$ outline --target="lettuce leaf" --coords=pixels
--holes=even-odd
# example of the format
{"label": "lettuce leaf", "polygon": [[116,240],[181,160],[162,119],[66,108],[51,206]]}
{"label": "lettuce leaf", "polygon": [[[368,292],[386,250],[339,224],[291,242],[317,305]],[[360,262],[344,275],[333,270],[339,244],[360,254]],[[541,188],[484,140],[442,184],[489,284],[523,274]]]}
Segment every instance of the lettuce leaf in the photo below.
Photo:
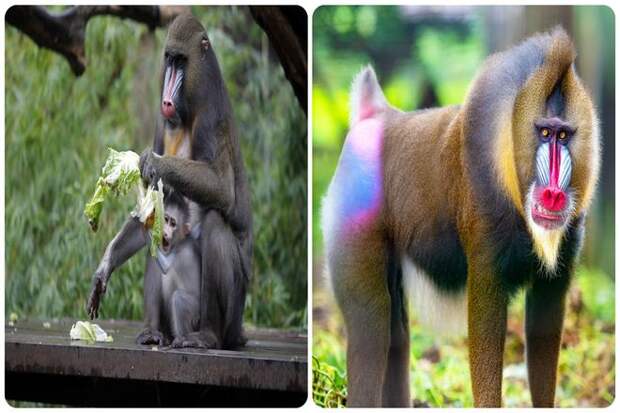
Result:
{"label": "lettuce leaf", "polygon": [[151,252],[152,256],[155,256],[157,247],[162,243],[163,237],[164,215],[164,208],[163,183],[161,179],[158,182],[158,190],[153,192],[155,197],[154,204],[154,219],[151,234]]}
{"label": "lettuce leaf", "polygon": [[90,201],[86,204],[84,212],[93,231],[97,231],[104,202],[111,197],[126,196],[133,188],[137,193],[137,205],[131,213],[131,217],[137,217],[147,228],[151,227],[151,241],[150,252],[154,256],[163,236],[163,184],[160,179],[156,190],[151,187],[145,190],[142,184],[139,167],[139,161],[140,157],[137,153],[130,151],[119,152],[109,148],[109,154],[96,185],[95,191]]}
{"label": "lettuce leaf", "polygon": [[155,256],[157,247],[161,244],[163,236],[164,207],[163,204],[163,183],[161,179],[157,182],[157,190],[151,187],[144,190],[142,186],[139,186],[138,201],[135,209],[131,212],[131,216],[139,219],[147,227],[151,226],[151,240],[150,251],[152,256]]}
{"label": "lettuce leaf", "polygon": [[109,186],[105,185],[103,180],[100,178],[97,183],[96,189],[94,194],[90,201],[86,204],[84,212],[88,220],[90,226],[93,231],[96,232],[98,228],[100,215],[101,215],[103,204],[109,193]]}
{"label": "lettuce leaf", "polygon": [[77,321],[77,323],[73,324],[70,331],[70,338],[73,340],[82,340],[86,341],[91,344],[95,342],[113,342],[113,337],[107,334],[99,325],[91,323],[87,321]]}
{"label": "lettuce leaf", "polygon": [[125,195],[141,181],[139,166],[139,155],[131,151],[117,152],[109,147],[109,154],[105,164],[102,169],[101,175],[97,182],[95,192],[90,201],[86,204],[84,212],[88,220],[92,230],[96,232],[98,228],[100,216],[103,208],[103,204],[109,196],[120,196]]}

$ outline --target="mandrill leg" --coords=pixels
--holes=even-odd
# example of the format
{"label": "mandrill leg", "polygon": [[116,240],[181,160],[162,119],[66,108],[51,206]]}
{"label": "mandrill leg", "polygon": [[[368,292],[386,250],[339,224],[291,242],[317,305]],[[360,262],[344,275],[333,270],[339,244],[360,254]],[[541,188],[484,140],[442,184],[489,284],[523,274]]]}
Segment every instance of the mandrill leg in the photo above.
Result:
{"label": "mandrill leg", "polygon": [[469,268],[467,285],[468,303],[468,333],[470,372],[475,407],[501,407],[502,374],[508,298],[500,282],[498,275],[488,269],[489,265],[479,264],[476,260],[484,261],[476,256]]}
{"label": "mandrill leg", "polygon": [[390,294],[391,312],[390,344],[383,393],[383,407],[410,407],[409,370],[409,363],[410,343],[408,317],[405,298],[403,293],[402,278],[402,272],[399,265],[395,262],[391,262],[388,267],[388,285]]}
{"label": "mandrill leg", "polygon": [[383,247],[379,241],[375,242],[360,240],[360,245],[365,245],[363,249],[344,248],[329,258],[334,291],[345,321],[347,336],[348,407],[381,407],[383,385],[385,378],[390,342],[390,299],[385,274],[384,253],[373,254],[374,251],[383,251]]}
{"label": "mandrill leg", "polygon": [[526,318],[525,322],[526,338],[526,355],[528,370],[528,377],[533,407],[553,407],[554,403],[558,359],[560,347],[565,306],[565,299],[568,283],[565,278],[549,280],[539,278],[526,294]]}
{"label": "mandrill leg", "polygon": [[242,269],[242,259],[238,243],[231,229],[218,212],[212,210],[207,213],[202,225],[202,273],[200,327],[201,336],[205,339],[207,347],[216,348],[234,348],[243,345],[245,341],[242,328],[243,314],[245,303],[247,278]]}

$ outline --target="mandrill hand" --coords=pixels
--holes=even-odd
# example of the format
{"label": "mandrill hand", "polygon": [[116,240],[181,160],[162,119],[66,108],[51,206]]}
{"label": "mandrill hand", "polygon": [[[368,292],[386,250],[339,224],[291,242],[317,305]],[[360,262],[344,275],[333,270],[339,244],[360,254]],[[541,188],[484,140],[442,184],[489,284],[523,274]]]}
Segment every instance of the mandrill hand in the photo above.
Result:
{"label": "mandrill hand", "polygon": [[158,182],[159,178],[159,174],[157,172],[157,161],[160,156],[152,152],[151,148],[146,148],[142,153],[140,157],[139,166],[141,174],[143,181],[147,186],[152,184],[154,185]]}
{"label": "mandrill hand", "polygon": [[107,284],[108,277],[105,272],[100,269],[99,268],[93,277],[91,291],[87,304],[87,312],[91,320],[98,317],[98,312],[100,303],[102,298],[105,293]]}

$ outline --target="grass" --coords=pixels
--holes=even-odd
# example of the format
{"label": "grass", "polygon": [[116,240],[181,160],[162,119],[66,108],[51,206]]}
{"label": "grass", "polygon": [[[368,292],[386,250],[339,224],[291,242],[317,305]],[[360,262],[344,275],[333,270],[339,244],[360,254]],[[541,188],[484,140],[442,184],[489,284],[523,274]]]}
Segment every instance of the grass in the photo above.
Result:
{"label": "grass", "polygon": [[[581,267],[570,291],[558,372],[558,384],[556,390],[556,405],[560,407],[605,407],[610,405],[615,395],[614,284],[606,274]],[[411,325],[410,384],[414,405],[434,407],[473,407],[470,385],[466,337],[438,338],[418,324],[414,318]],[[313,339],[313,400],[321,407],[346,407],[347,384],[346,373],[345,340],[341,317],[335,308],[331,298],[325,291],[318,291],[314,310],[315,320]],[[510,308],[504,364],[503,399],[506,407],[531,407],[524,356],[523,314],[525,296],[521,294],[513,300]]]}

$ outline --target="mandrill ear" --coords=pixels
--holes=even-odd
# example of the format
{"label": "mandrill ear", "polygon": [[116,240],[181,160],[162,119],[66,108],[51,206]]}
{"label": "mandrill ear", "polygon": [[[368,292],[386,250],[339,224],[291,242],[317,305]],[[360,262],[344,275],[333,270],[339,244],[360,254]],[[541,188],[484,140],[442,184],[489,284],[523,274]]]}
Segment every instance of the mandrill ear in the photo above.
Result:
{"label": "mandrill ear", "polygon": [[201,38],[201,47],[203,52],[205,52],[209,49],[210,45],[210,43],[207,37],[206,33],[204,33]]}
{"label": "mandrill ear", "polygon": [[182,228],[183,233],[183,237],[185,237],[189,235],[191,231],[191,227],[189,223],[184,223],[183,227]]}

